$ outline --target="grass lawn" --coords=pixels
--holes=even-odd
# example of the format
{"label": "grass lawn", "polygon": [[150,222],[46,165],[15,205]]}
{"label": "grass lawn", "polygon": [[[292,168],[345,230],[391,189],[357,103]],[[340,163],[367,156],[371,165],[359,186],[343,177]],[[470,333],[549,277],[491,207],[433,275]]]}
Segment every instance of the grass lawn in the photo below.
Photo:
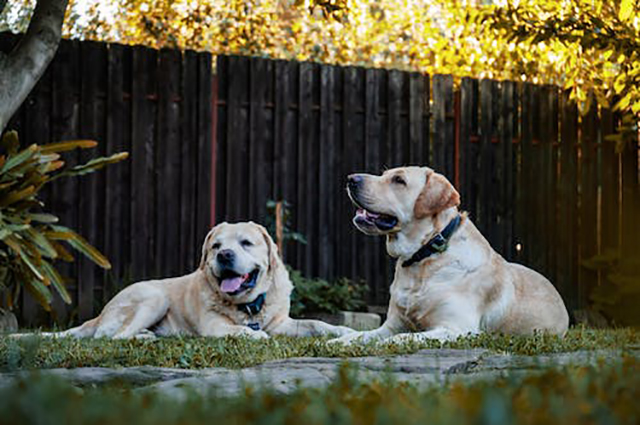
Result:
{"label": "grass lawn", "polygon": [[[437,348],[442,346],[436,342],[397,345],[371,344],[346,347],[326,344],[327,338],[297,338],[279,337],[257,341],[244,338],[201,338],[185,337],[161,338],[153,340],[123,340],[91,339],[80,340],[69,338],[54,339],[37,337],[17,340],[0,336],[0,371],[43,368],[65,368],[99,366],[105,367],[152,366],[183,368],[199,368],[218,367],[241,368],[263,363],[267,361],[295,357],[347,357],[391,355],[412,353],[425,348]],[[614,348],[640,348],[640,332],[631,329],[593,330],[579,327],[571,329],[564,338],[545,335],[521,337],[486,335],[467,337],[442,345],[449,348],[485,348],[498,352],[529,355],[545,353]]]}

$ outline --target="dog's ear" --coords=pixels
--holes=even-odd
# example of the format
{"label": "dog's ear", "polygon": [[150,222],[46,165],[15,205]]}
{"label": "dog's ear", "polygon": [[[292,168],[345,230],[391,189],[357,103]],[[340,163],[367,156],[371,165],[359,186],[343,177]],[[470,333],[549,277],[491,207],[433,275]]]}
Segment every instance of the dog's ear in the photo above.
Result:
{"label": "dog's ear", "polygon": [[278,266],[282,265],[284,268],[284,265],[280,257],[277,245],[275,243],[265,227],[256,223],[250,222],[258,227],[268,247],[269,255],[269,269],[275,270]]}
{"label": "dog's ear", "polygon": [[428,176],[422,191],[418,197],[414,206],[414,215],[416,219],[421,219],[431,215],[436,214],[448,208],[460,205],[460,196],[451,183],[442,175],[431,171]]}
{"label": "dog's ear", "polygon": [[206,258],[209,247],[210,249],[211,240],[217,232],[222,226],[226,224],[226,221],[215,226],[209,231],[204,240],[202,247],[201,261],[200,262],[199,269],[204,269],[205,265]]}

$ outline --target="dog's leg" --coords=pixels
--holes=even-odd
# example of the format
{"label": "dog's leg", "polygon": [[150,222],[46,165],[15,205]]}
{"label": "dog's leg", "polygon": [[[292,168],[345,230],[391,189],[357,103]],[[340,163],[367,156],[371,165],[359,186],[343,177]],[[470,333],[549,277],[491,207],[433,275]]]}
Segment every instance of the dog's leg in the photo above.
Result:
{"label": "dog's leg", "polygon": [[394,314],[394,310],[390,309],[387,319],[382,326],[375,330],[367,331],[353,332],[343,336],[329,341],[329,343],[342,344],[349,345],[355,343],[366,343],[372,341],[380,340],[388,338],[401,332],[406,332],[407,328],[397,314]]}
{"label": "dog's leg", "polygon": [[472,334],[453,330],[446,328],[435,328],[427,331],[412,333],[405,333],[399,334],[385,340],[384,343],[395,343],[399,344],[413,342],[424,342],[428,340],[437,340],[441,342],[451,341],[456,339],[460,336],[468,334]]}
{"label": "dog's leg", "polygon": [[142,333],[160,321],[167,313],[169,306],[169,301],[163,294],[158,296],[150,296],[142,301],[125,306],[120,306],[116,305],[102,312],[102,318],[94,336],[95,338],[106,337],[110,337],[116,339],[128,339]]}
{"label": "dog's leg", "polygon": [[313,336],[336,335],[340,336],[356,332],[352,329],[344,326],[334,326],[318,320],[299,320],[288,318],[269,332],[278,335],[284,335],[296,337]]}
{"label": "dog's leg", "polygon": [[269,338],[269,335],[265,332],[261,330],[253,330],[247,326],[235,325],[222,325],[218,322],[216,325],[208,328],[200,332],[200,336],[213,337],[238,336],[243,336],[255,339],[264,339]]}

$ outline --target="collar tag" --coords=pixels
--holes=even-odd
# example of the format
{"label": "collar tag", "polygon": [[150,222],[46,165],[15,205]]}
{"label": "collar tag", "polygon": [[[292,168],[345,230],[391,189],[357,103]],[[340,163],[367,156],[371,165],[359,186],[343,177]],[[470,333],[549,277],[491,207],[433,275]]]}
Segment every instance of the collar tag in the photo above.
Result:
{"label": "collar tag", "polygon": [[402,267],[409,267],[429,257],[434,254],[441,254],[447,250],[449,241],[455,231],[459,226],[461,222],[461,217],[459,213],[455,218],[453,218],[443,230],[434,236],[408,259],[402,263]]}

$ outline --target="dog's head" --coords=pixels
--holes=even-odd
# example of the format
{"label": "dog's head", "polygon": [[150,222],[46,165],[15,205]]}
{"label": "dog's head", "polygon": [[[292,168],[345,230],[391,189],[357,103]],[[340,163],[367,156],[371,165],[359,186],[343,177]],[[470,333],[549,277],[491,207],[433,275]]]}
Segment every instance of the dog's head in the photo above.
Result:
{"label": "dog's head", "polygon": [[266,292],[273,280],[269,278],[282,263],[277,252],[277,247],[263,226],[250,222],[241,223],[222,223],[214,227],[206,237],[202,249],[202,256],[200,267],[214,287],[226,298],[241,303],[252,298],[252,294],[257,294]]}
{"label": "dog's head", "polygon": [[348,177],[347,189],[349,197],[358,209],[353,221],[356,227],[365,234],[374,235],[387,235],[401,232],[421,221],[433,221],[438,213],[450,208],[458,206],[460,202],[459,194],[446,178],[427,167],[402,167],[388,170],[379,176],[367,174],[353,174]]}

